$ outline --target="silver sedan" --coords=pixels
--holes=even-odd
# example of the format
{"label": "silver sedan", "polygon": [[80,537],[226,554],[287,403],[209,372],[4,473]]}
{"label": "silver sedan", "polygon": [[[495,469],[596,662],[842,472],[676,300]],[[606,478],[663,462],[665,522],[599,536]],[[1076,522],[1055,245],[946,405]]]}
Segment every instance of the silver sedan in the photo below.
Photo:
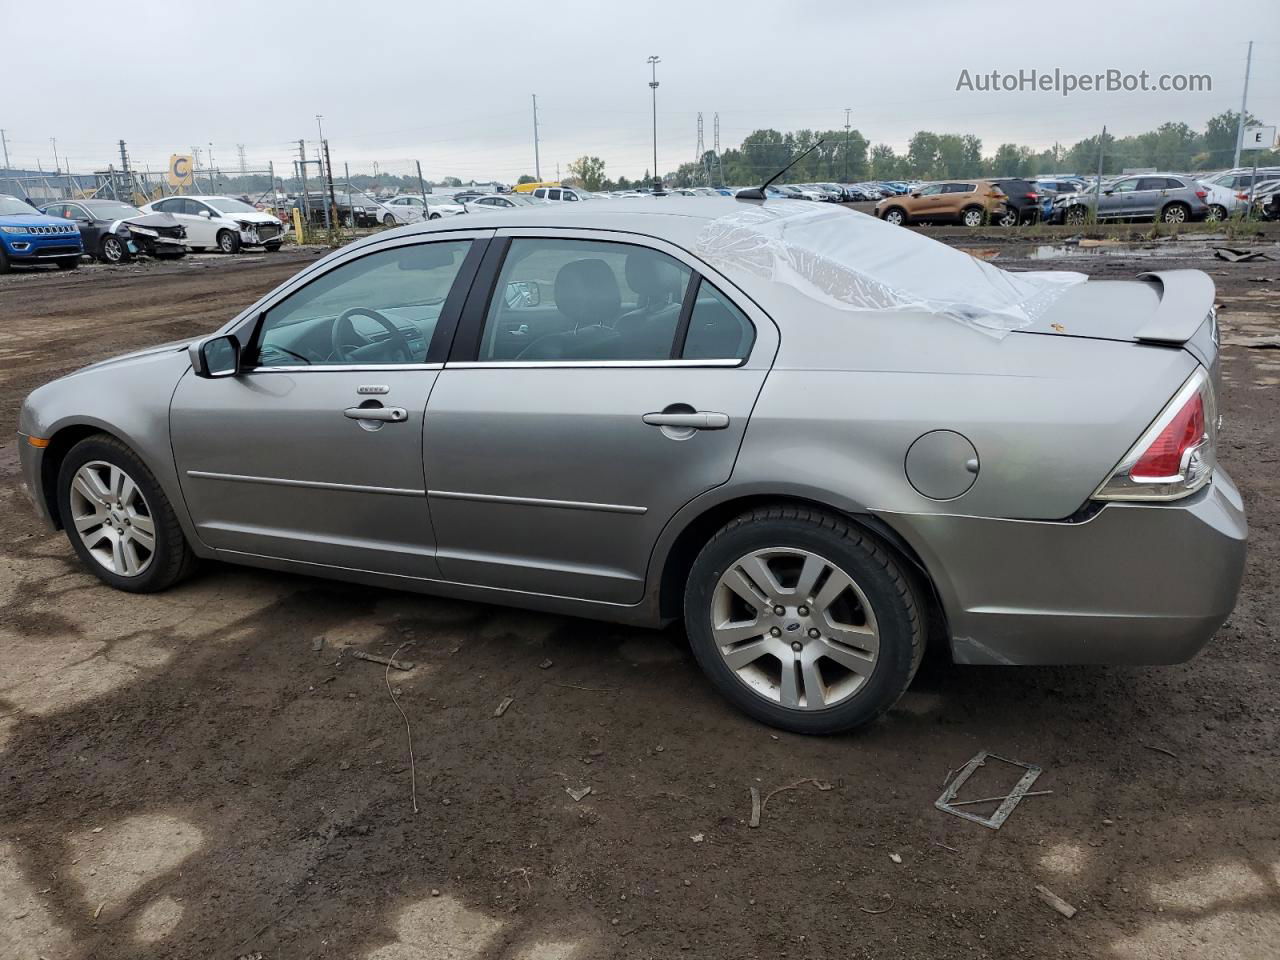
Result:
{"label": "silver sedan", "polygon": [[1212,280],[1196,270],[1101,282],[1065,273],[1009,273],[939,243],[842,209],[788,201],[667,198],[505,209],[393,230],[340,249],[249,306],[212,335],[99,363],[33,391],[20,412],[20,447],[26,485],[39,513],[106,584],[140,594],[171,587],[204,558],[654,627],[680,619],[709,682],[751,716],[789,730],[824,734],[864,724],[890,707],[909,684],[928,643],[969,664],[1175,663],[1194,656],[1233,610],[1243,565],[1246,525],[1239,493],[1216,461],[1218,351]]}

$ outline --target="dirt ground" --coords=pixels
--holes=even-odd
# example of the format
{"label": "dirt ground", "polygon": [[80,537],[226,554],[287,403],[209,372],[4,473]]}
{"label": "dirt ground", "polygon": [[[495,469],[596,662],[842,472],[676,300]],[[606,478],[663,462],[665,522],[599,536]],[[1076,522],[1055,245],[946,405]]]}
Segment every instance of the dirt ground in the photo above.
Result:
{"label": "dirt ground", "polygon": [[[0,960],[349,957],[370,960],[673,958],[1243,958],[1280,957],[1280,645],[1280,435],[1280,262],[1232,263],[1152,252],[1039,262],[996,243],[997,262],[1126,276],[1163,266],[1202,266],[1218,281],[1225,343],[1224,463],[1244,492],[1252,530],[1247,574],[1237,610],[1205,653],[1189,665],[1155,669],[959,668],[931,655],[899,707],[868,730],[827,740],[779,734],[736,713],[703,682],[677,630],[657,633],[217,565],[162,596],[113,593],[79,568],[64,538],[41,530],[18,487],[13,443],[0,456]],[[0,278],[0,424],[11,437],[20,399],[37,384],[114,353],[210,330],[315,255],[285,253]],[[1044,767],[1035,790],[996,832],[934,810],[946,776],[982,749]],[[339,654],[348,645],[416,662],[404,673]],[[1017,777],[986,770],[974,796],[1003,793]],[[1036,896],[1041,883],[1079,909],[1064,919]],[[751,786],[764,794],[772,794],[757,830],[748,826]],[[412,731],[416,768],[410,769],[405,723],[387,693],[396,688]]]}

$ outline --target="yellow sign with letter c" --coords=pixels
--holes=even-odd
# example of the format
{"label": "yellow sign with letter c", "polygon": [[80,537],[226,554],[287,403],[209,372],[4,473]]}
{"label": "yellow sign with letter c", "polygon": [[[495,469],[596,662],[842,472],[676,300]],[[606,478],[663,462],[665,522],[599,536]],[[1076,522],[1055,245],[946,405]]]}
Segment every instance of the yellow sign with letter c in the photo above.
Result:
{"label": "yellow sign with letter c", "polygon": [[189,186],[193,184],[193,157],[188,155],[171,155],[168,172],[168,182],[172,187]]}

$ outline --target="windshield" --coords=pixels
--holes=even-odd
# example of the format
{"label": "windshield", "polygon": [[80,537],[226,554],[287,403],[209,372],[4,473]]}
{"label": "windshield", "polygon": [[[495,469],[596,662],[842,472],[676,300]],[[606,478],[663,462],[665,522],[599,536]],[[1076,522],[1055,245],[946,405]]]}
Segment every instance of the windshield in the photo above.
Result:
{"label": "windshield", "polygon": [[19,215],[37,215],[38,211],[22,201],[12,197],[0,197],[0,215],[8,216]]}
{"label": "windshield", "polygon": [[83,203],[95,217],[103,219],[114,219],[141,216],[141,211],[130,205],[121,202],[111,201],[96,201]]}
{"label": "windshield", "polygon": [[208,198],[204,201],[217,210],[222,213],[253,212],[257,212],[255,208],[251,205],[242,201],[228,198]]}
{"label": "windshield", "polygon": [[997,338],[1033,323],[1067,288],[1088,279],[1084,274],[1064,272],[1007,272],[962,251],[916,233],[892,226],[872,217],[790,200],[742,210],[709,222],[697,238],[697,253],[727,273],[737,270],[789,286],[831,308],[861,311],[917,311],[943,316]]}

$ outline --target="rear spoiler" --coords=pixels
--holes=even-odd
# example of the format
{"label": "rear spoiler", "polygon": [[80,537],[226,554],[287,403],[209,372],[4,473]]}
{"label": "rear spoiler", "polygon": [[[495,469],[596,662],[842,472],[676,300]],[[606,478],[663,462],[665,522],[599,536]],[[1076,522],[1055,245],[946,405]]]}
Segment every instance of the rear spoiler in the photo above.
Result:
{"label": "rear spoiler", "polygon": [[1134,333],[1135,339],[1145,342],[1180,345],[1190,340],[1205,321],[1214,304],[1216,288],[1209,275],[1201,270],[1183,269],[1140,274],[1137,279],[1148,282],[1156,287],[1160,302],[1154,316]]}

